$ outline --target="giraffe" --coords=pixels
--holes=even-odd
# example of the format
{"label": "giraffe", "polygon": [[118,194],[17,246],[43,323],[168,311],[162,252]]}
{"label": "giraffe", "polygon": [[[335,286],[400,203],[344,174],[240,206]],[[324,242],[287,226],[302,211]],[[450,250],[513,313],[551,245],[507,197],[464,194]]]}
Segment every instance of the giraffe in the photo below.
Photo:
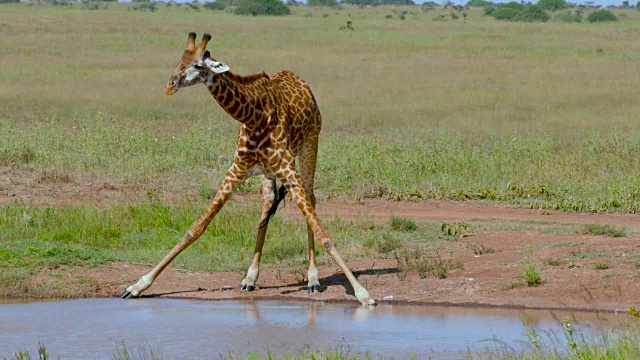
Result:
{"label": "giraffe", "polygon": [[[324,227],[315,211],[314,181],[321,121],[321,115],[309,85],[290,71],[282,71],[271,76],[263,72],[255,75],[241,76],[231,72],[228,65],[213,58],[206,47],[211,38],[210,34],[204,34],[199,46],[195,45],[196,33],[188,33],[187,47],[166,87],[166,95],[172,95],[181,88],[203,83],[212,96],[229,115],[240,123],[233,163],[227,172],[212,202],[200,218],[196,220],[172,250],[149,272],[123,291],[121,298],[136,297],[149,288],[158,275],[165,269],[176,256],[199,238],[236,188],[249,177],[260,175],[262,188],[261,214],[252,262],[241,282],[241,291],[253,291],[259,274],[259,264],[270,218],[275,212],[279,203],[288,192],[303,214],[307,223],[309,268],[307,289],[309,293],[319,292],[320,288],[315,256],[315,240],[334,259],[352,286],[356,297],[363,305],[375,305],[375,301],[358,281],[338,252],[334,239]],[[276,179],[282,183],[281,187],[276,191]],[[299,172],[294,164],[298,158]]]}

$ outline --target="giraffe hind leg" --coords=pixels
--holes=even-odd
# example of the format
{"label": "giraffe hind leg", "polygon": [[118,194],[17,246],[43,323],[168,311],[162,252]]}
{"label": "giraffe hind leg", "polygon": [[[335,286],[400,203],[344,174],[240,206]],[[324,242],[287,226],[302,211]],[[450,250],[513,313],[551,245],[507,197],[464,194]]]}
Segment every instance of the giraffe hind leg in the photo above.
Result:
{"label": "giraffe hind leg", "polygon": [[283,185],[276,192],[275,180],[269,180],[263,177],[263,188],[262,209],[261,220],[258,228],[258,232],[256,241],[256,245],[251,265],[247,271],[246,275],[241,282],[241,291],[251,291],[255,290],[255,284],[258,278],[259,272],[259,264],[269,222],[272,216],[276,213],[279,203],[283,200],[286,195],[286,189]]}

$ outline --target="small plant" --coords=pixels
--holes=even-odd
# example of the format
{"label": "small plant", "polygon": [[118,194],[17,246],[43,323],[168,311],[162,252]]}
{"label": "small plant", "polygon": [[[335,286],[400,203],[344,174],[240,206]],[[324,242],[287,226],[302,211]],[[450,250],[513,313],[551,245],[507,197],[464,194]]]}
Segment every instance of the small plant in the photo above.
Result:
{"label": "small plant", "polygon": [[604,235],[614,237],[626,237],[626,229],[623,227],[618,227],[606,224],[585,224],[579,228],[578,233],[585,235]]}
{"label": "small plant", "polygon": [[468,243],[468,247],[473,251],[474,255],[479,255],[496,253],[496,250],[492,248],[488,248],[483,245],[485,244],[472,243]]}
{"label": "small plant", "polygon": [[582,267],[582,265],[574,261],[570,261],[569,265],[568,266],[569,269],[580,268]]}
{"label": "small plant", "polygon": [[420,250],[409,251],[405,250],[403,251],[396,251],[395,256],[397,261],[398,277],[400,280],[404,280],[409,272],[416,272],[422,280],[426,278],[430,272],[435,276],[440,279],[446,278],[447,274],[449,270],[463,269],[465,265],[461,262],[456,262],[443,260],[438,253],[434,256],[425,256]]}
{"label": "small plant", "polygon": [[392,217],[390,220],[390,229],[398,231],[411,232],[416,230],[417,226],[415,222],[411,220],[407,219]]}
{"label": "small plant", "polygon": [[640,319],[640,313],[636,308],[632,306],[628,311],[629,314],[639,319]]}
{"label": "small plant", "polygon": [[594,266],[595,269],[600,270],[605,270],[610,268],[610,266],[606,263],[596,263]]}
{"label": "small plant", "polygon": [[529,256],[525,259],[523,279],[528,286],[533,287],[537,286],[542,284],[542,276],[538,268],[537,262]]}
{"label": "small plant", "polygon": [[561,266],[563,263],[563,261],[559,259],[555,258],[545,259],[545,264],[552,266]]}
{"label": "small plant", "polygon": [[383,254],[387,254],[392,252],[402,247],[402,241],[391,233],[386,232],[382,234],[382,238],[375,243],[377,252]]}
{"label": "small plant", "polygon": [[504,285],[504,289],[507,290],[515,289],[516,288],[522,287],[526,284],[524,282],[520,281],[512,281],[509,283]]}
{"label": "small plant", "polygon": [[459,223],[448,223],[444,222],[440,224],[440,236],[447,238],[460,238],[464,237],[465,233],[469,228],[469,225],[463,222]]}

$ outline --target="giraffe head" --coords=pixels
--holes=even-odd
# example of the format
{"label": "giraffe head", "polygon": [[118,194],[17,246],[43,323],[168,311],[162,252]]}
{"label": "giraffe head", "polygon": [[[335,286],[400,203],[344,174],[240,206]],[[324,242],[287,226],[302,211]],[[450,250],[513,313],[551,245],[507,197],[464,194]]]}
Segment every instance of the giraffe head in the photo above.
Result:
{"label": "giraffe head", "polygon": [[212,36],[204,33],[200,45],[196,47],[195,42],[196,34],[192,32],[188,35],[187,47],[182,56],[172,76],[167,84],[166,91],[166,95],[171,95],[178,91],[180,88],[189,86],[200,83],[205,83],[217,74],[225,72],[229,70],[228,66],[211,58],[210,53],[206,49],[207,44]]}

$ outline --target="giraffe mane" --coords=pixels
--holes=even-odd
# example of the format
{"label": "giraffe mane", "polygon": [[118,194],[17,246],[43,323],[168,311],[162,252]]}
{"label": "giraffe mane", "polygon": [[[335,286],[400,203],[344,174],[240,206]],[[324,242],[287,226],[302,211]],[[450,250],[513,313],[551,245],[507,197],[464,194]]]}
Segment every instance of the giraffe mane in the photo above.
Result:
{"label": "giraffe mane", "polygon": [[236,74],[229,72],[225,72],[224,74],[228,79],[240,84],[245,85],[249,85],[254,83],[257,81],[264,79],[270,79],[270,77],[264,72],[256,74],[244,76]]}

